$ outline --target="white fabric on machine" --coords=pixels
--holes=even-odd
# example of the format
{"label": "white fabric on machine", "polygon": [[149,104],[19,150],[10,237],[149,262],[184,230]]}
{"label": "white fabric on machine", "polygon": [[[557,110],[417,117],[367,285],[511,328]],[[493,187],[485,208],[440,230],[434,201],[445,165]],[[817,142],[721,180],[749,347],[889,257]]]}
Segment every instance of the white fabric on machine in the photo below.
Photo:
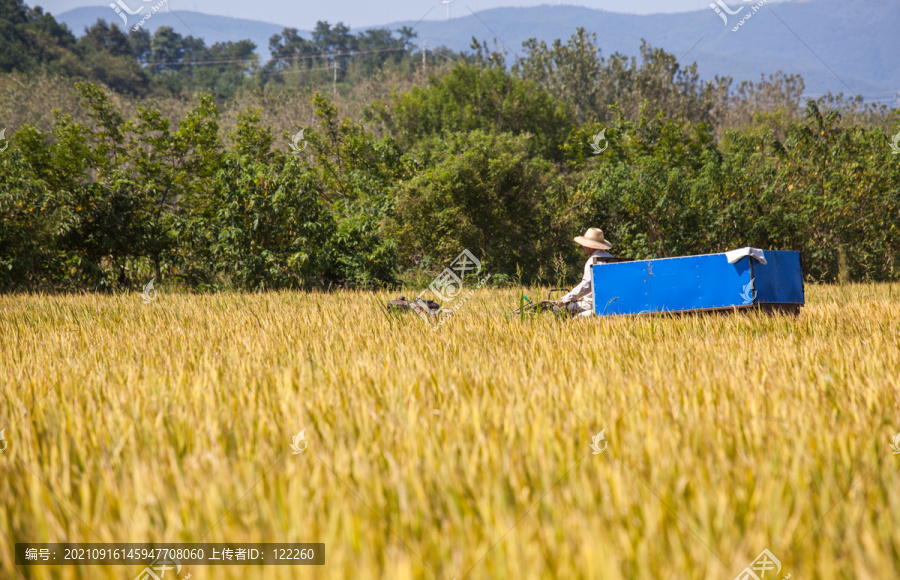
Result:
{"label": "white fabric on machine", "polygon": [[743,257],[748,256],[759,261],[760,263],[765,264],[767,263],[764,256],[763,250],[749,247],[739,249],[730,251],[725,253],[728,263],[735,263]]}

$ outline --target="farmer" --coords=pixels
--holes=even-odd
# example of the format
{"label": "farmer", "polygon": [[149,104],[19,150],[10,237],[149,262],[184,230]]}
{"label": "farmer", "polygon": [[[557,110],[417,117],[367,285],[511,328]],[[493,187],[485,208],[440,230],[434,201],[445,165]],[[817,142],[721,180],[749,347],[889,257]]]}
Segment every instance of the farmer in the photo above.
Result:
{"label": "farmer", "polygon": [[605,240],[602,230],[598,228],[589,228],[584,235],[575,237],[574,241],[581,245],[584,252],[589,257],[585,264],[583,280],[556,303],[560,306],[564,306],[569,313],[582,317],[587,317],[593,315],[592,266],[596,264],[602,264],[606,262],[605,258],[613,257],[607,250],[611,249],[611,244]]}

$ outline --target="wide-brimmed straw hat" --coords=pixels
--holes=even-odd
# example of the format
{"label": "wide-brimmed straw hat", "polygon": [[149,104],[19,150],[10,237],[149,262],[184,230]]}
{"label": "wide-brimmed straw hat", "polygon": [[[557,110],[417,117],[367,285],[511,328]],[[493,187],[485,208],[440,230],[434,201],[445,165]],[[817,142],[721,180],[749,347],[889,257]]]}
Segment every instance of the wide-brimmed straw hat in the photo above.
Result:
{"label": "wide-brimmed straw hat", "polygon": [[612,246],[609,242],[605,240],[604,235],[602,230],[598,228],[589,228],[583,236],[578,236],[574,238],[574,241],[583,246],[600,250],[607,250],[612,248]]}

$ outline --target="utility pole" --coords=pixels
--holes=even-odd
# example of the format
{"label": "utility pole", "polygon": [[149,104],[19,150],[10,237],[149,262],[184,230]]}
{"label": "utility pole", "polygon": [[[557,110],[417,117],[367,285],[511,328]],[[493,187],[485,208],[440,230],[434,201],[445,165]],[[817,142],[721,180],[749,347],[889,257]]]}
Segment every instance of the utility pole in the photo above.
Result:
{"label": "utility pole", "polygon": [[336,59],[333,62],[334,67],[333,88],[333,97],[336,97],[336,83],[337,77],[338,63]]}
{"label": "utility pole", "polygon": [[422,46],[422,56],[423,72],[427,73],[426,55],[427,43],[428,42],[423,41]]}

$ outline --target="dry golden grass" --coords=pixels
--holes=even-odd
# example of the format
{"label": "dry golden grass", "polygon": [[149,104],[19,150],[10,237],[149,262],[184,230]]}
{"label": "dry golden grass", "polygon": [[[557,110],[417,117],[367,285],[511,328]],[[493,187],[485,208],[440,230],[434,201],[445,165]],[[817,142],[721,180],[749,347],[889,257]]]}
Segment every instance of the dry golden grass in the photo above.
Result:
{"label": "dry golden grass", "polygon": [[[141,567],[23,567],[12,564],[15,541],[117,542],[325,542],[327,563],[319,567],[185,567],[194,579],[329,578],[462,578],[731,579],[766,547],[784,564],[779,578],[900,578],[900,455],[892,455],[890,439],[900,428],[896,402],[900,381],[900,288],[883,285],[807,288],[808,305],[798,318],[758,315],[521,321],[501,314],[517,305],[514,290],[481,290],[438,332],[430,332],[414,315],[391,319],[379,309],[387,293],[162,294],[148,305],[135,294],[116,296],[0,296],[0,417],[10,446],[0,456],[0,578],[133,578]],[[302,428],[311,445],[302,455],[291,455],[290,440]],[[604,453],[593,455],[587,443],[603,428],[610,445]]]}

